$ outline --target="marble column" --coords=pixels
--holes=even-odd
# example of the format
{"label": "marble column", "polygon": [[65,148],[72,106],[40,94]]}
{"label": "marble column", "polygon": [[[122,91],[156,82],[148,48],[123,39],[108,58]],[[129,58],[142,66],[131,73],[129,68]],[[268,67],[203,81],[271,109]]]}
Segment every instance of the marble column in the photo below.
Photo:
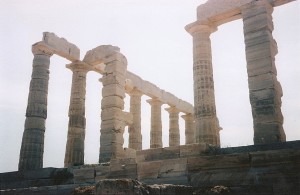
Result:
{"label": "marble column", "polygon": [[191,144],[195,143],[195,131],[194,118],[192,114],[188,114],[180,116],[185,120],[185,144]]}
{"label": "marble column", "polygon": [[120,53],[116,53],[106,58],[110,60],[105,63],[105,73],[100,80],[103,85],[102,91],[101,112],[101,126],[100,147],[99,162],[107,162],[113,159],[119,158],[123,158],[124,153],[123,146],[124,141],[123,134],[125,129],[126,123],[126,119],[125,112],[123,112],[124,107],[125,89],[125,83],[127,67],[127,61],[125,57]]}
{"label": "marble column", "polygon": [[179,146],[180,144],[180,137],[179,120],[179,110],[177,108],[173,107],[169,107],[169,108],[164,109],[169,112],[169,147],[175,146]]}
{"label": "marble column", "polygon": [[161,111],[161,107],[163,103],[157,99],[151,99],[146,101],[151,105],[151,120],[150,139],[150,148],[162,148],[163,145],[162,140],[162,128]]}
{"label": "marble column", "polygon": [[214,86],[213,71],[212,62],[211,43],[210,36],[212,32],[216,31],[216,27],[209,25],[204,25],[196,23],[188,26],[187,29],[189,33],[193,36],[193,68],[194,90],[194,116],[196,128],[195,133],[195,139],[196,143],[206,143],[218,146],[220,145],[219,140],[219,128],[217,124],[216,108],[215,101]]}
{"label": "marble column", "polygon": [[244,27],[244,32],[246,51],[248,81],[254,126],[254,144],[259,144],[279,142],[284,142],[286,139],[282,124],[283,124],[283,118],[281,110],[281,103],[282,91],[281,86],[277,79],[277,73],[275,63],[275,56],[277,53],[277,45],[272,35],[273,27],[272,17],[273,7],[267,0],[258,0],[242,7],[242,15]]}
{"label": "marble column", "polygon": [[144,94],[139,91],[135,89],[133,89],[133,90],[129,92],[130,98],[130,113],[132,114],[133,118],[133,122],[130,126],[129,124],[129,148],[131,148],[137,150],[137,151],[142,150],[142,143],[141,124],[141,96]]}
{"label": "marble column", "polygon": [[65,167],[80,165],[84,165],[84,151],[85,129],[86,125],[85,110],[86,86],[86,76],[90,66],[83,62],[78,61],[67,65],[67,68],[71,69],[73,73],[72,78],[71,96],[70,100],[69,113],[69,120],[67,141],[66,148],[64,164]]}
{"label": "marble column", "polygon": [[47,106],[48,88],[49,74],[50,58],[53,54],[53,51],[45,47],[36,44],[32,46],[32,51],[34,55],[33,63],[33,67],[29,91],[27,108],[26,113],[26,117],[24,130],[23,135],[19,161],[19,170],[32,170],[44,167],[43,166],[44,141],[45,127],[45,123],[47,116]]}

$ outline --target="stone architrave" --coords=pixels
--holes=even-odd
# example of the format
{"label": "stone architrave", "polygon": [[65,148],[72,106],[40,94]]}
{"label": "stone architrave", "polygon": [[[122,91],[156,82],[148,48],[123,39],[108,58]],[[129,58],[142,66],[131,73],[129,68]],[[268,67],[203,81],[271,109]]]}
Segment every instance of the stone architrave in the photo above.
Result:
{"label": "stone architrave", "polygon": [[164,109],[169,112],[169,147],[175,146],[179,146],[180,144],[180,137],[179,120],[179,113],[180,111],[175,107],[171,107]]}
{"label": "stone architrave", "polygon": [[45,127],[45,123],[47,116],[47,106],[48,88],[49,74],[50,58],[53,54],[53,51],[46,47],[36,44],[32,46],[32,51],[34,55],[33,63],[33,67],[30,85],[26,115],[25,125],[20,153],[19,164],[18,171],[25,170],[32,170],[44,167],[43,166],[44,141]]}
{"label": "stone architrave", "polygon": [[193,67],[194,89],[194,116],[196,129],[195,132],[195,139],[196,143],[206,143],[218,146],[220,145],[219,140],[219,128],[217,122],[215,99],[213,73],[212,60],[211,45],[210,36],[212,32],[216,31],[216,27],[212,25],[207,24],[207,25],[195,23],[188,26],[187,30],[193,37]]}
{"label": "stone architrave", "polygon": [[244,26],[244,32],[246,51],[248,81],[254,126],[254,144],[260,144],[278,142],[282,142],[286,140],[285,134],[283,128],[283,118],[281,110],[281,103],[282,91],[281,86],[277,79],[277,73],[275,63],[275,56],[277,53],[277,45],[272,35],[273,27],[272,16],[273,8],[267,0],[257,0],[259,1],[254,1],[242,7],[242,14]]}
{"label": "stone architrave", "polygon": [[191,144],[195,143],[195,129],[194,118],[192,114],[188,114],[180,116],[185,120],[185,144]]}
{"label": "stone architrave", "polygon": [[130,126],[129,124],[129,148],[131,148],[137,150],[137,151],[142,150],[142,143],[141,124],[141,96],[144,94],[139,91],[139,90],[134,89],[129,92],[130,98],[130,113],[132,114],[133,118],[133,122]]}
{"label": "stone architrave", "polygon": [[151,120],[150,139],[150,148],[162,148],[163,144],[162,143],[162,127],[161,110],[162,102],[156,99],[151,99],[146,101],[151,105]]}
{"label": "stone architrave", "polygon": [[[112,48],[107,56],[102,59],[104,59],[103,63],[105,64],[105,73],[100,80],[103,84],[102,93],[103,98],[101,104],[101,124],[100,149],[99,162],[107,162],[113,159],[123,158],[125,153],[123,149],[123,145],[124,141],[123,135],[125,127],[129,123],[128,114],[123,111],[124,107],[125,89],[125,85],[127,66],[127,61],[124,55],[116,51]],[[104,51],[108,46],[104,46]]]}
{"label": "stone architrave", "polygon": [[84,151],[85,129],[86,125],[85,110],[86,86],[86,77],[87,73],[90,69],[89,65],[85,63],[80,61],[76,61],[71,64],[67,65],[67,68],[71,69],[73,73],[72,80],[71,96],[70,100],[69,113],[69,120],[67,141],[66,148],[64,164],[65,167],[81,165],[85,164],[84,163]]}

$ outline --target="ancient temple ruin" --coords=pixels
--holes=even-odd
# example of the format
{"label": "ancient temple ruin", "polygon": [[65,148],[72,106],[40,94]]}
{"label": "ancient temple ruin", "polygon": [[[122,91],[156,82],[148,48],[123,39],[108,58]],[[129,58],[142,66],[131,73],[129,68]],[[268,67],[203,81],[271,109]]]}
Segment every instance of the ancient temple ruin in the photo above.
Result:
{"label": "ancient temple ruin", "polygon": [[[85,116],[86,76],[88,71],[95,71],[102,75],[101,81],[103,86],[102,90],[101,113],[101,129],[99,162],[108,162],[112,159],[135,158],[135,151],[142,150],[141,119],[141,96],[146,95],[152,98],[147,101],[151,106],[151,138],[150,148],[162,148],[162,139],[161,106],[166,103],[170,106],[167,110],[170,115],[170,146],[179,146],[180,142],[180,138],[178,121],[180,112],[184,113],[183,117],[186,122],[186,144],[194,143],[194,131],[192,115],[193,113],[193,106],[170,93],[162,90],[153,84],[128,71],[127,70],[127,60],[118,47],[107,45],[100,46],[87,52],[83,60],[79,60],[79,49],[74,45],[59,37],[52,33],[44,32],[42,41],[37,43],[32,46],[32,51],[34,55],[32,77],[29,94],[24,133],[20,155],[19,170],[28,170],[42,168],[44,145],[45,122],[47,117],[47,94],[49,75],[50,57],[55,54],[65,58],[72,62],[66,66],[73,72],[69,113],[69,126],[65,157],[65,167],[84,164],[84,149],[85,127],[86,120]],[[123,135],[125,126],[129,126],[129,149],[123,150]],[[124,112],[124,103],[125,93],[130,94],[130,113]]]}
{"label": "ancient temple ruin", "polygon": [[[108,178],[133,178],[148,183],[168,183],[197,186],[222,184],[231,186],[256,185],[260,178],[266,182],[272,181],[272,191],[277,190],[276,185],[281,185],[282,180],[272,180],[274,174],[283,173],[279,176],[292,183],[290,190],[300,190],[296,179],[300,177],[299,162],[300,162],[299,141],[287,143],[282,125],[283,121],[281,106],[282,89],[276,75],[275,56],[277,52],[277,46],[272,34],[273,29],[272,14],[274,7],[288,3],[294,0],[210,0],[197,8],[197,21],[186,26],[186,30],[193,36],[193,52],[194,106],[185,101],[130,72],[127,67],[127,60],[118,47],[107,45],[99,46],[87,52],[83,60],[79,59],[79,49],[73,44],[51,33],[45,32],[42,41],[36,43],[31,47],[34,57],[24,132],[20,154],[19,171],[27,171],[43,168],[43,161],[45,122],[47,117],[47,103],[50,57],[55,54],[67,59],[72,62],[66,66],[73,72],[70,101],[68,134],[64,164],[66,168],[71,168],[75,183],[93,183]],[[243,19],[250,102],[252,109],[254,132],[254,146],[225,149],[220,149],[220,138],[219,133],[221,129],[216,113],[212,57],[210,35],[216,31],[218,26],[238,19]],[[84,161],[85,115],[86,77],[88,71],[94,71],[102,75],[101,82],[103,86],[102,90],[99,165],[85,166]],[[150,96],[148,102],[151,107],[151,128],[150,149],[142,150],[141,119],[141,99],[143,95]],[[169,114],[169,147],[163,149],[162,136],[161,107],[164,103],[170,106],[166,110]],[[185,121],[185,145],[180,145],[180,134],[178,122],[180,114]],[[129,126],[129,148],[123,149],[123,135],[125,126]],[[124,102],[125,94],[130,95],[130,112],[124,112]],[[284,163],[286,167],[279,166]]]}
{"label": "ancient temple ruin", "polygon": [[[197,21],[186,26],[186,30],[193,36],[194,60],[193,70],[194,74],[194,106],[161,89],[127,70],[127,60],[118,47],[110,46],[100,46],[87,52],[83,60],[79,59],[79,49],[73,44],[51,33],[44,33],[42,41],[33,45],[32,50],[34,56],[32,77],[26,114],[25,127],[20,155],[19,170],[23,170],[41,168],[43,159],[43,147],[45,127],[45,121],[47,117],[47,91],[48,87],[50,58],[54,53],[71,61],[67,66],[73,73],[69,114],[69,125],[65,159],[65,166],[84,165],[85,111],[85,98],[86,76],[88,71],[95,71],[104,76],[99,80],[103,83],[101,107],[101,130],[99,162],[107,162],[114,158],[120,159],[131,157],[135,158],[134,153],[142,149],[141,123],[141,96],[146,95],[152,98],[147,101],[151,106],[151,133],[150,148],[162,148],[162,137],[161,108],[162,104],[167,104],[171,107],[166,110],[170,113],[169,146],[180,146],[180,139],[178,117],[180,112],[185,113],[183,117],[186,122],[186,144],[199,143],[207,143],[220,147],[220,127],[216,113],[212,59],[210,37],[211,33],[216,31],[218,26],[231,21],[242,18],[244,25],[244,30],[250,98],[254,123],[254,144],[281,142],[285,141],[285,134],[282,126],[283,118],[281,111],[281,102],[282,90],[276,76],[275,56],[277,52],[277,46],[272,34],[273,28],[272,15],[273,7],[281,5],[291,1],[272,1],[264,0],[256,1],[246,0],[240,1],[230,0],[220,4],[220,1],[211,0],[197,8]],[[123,135],[125,126],[129,126],[129,149],[123,150]],[[124,112],[124,104],[125,92],[130,96],[130,113]]]}

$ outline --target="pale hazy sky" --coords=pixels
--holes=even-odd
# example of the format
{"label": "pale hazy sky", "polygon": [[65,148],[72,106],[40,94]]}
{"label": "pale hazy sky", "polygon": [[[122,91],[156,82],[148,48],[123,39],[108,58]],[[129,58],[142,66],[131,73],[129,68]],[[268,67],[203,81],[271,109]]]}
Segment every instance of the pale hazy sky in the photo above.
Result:
{"label": "pale hazy sky", "polygon": [[[19,153],[24,125],[29,85],[32,68],[32,60],[31,45],[41,40],[43,31],[53,32],[78,46],[81,50],[81,60],[87,51],[100,45],[111,44],[119,47],[128,60],[128,70],[187,101],[193,104],[192,53],[192,37],[184,30],[184,26],[196,20],[196,7],[206,0],[55,0],[0,0],[0,68],[0,172],[15,171],[18,165]],[[222,127],[221,136],[222,147],[253,144],[253,134],[251,110],[249,101],[242,21],[238,20],[221,26],[212,36],[213,59],[217,113]],[[285,120],[284,127],[288,140],[300,140],[300,57],[300,3],[297,1],[277,8],[276,7],[273,14],[275,29],[273,33],[278,45],[279,53],[276,57],[278,76],[283,88],[282,109]],[[62,167],[63,163],[67,133],[69,99],[71,88],[71,71],[65,68],[68,61],[54,55],[51,59],[48,104],[48,115],[45,138],[44,167]],[[86,107],[87,126],[86,130],[85,163],[97,163],[99,150],[101,89],[102,85],[98,80],[102,76],[93,72],[88,73]],[[150,113],[150,107],[145,101],[150,97],[143,96],[142,115],[143,147],[149,149]],[[163,109],[163,132],[164,146],[168,146],[168,114]],[[181,131],[184,136],[184,120],[180,120]],[[183,135],[180,143],[184,143]]]}

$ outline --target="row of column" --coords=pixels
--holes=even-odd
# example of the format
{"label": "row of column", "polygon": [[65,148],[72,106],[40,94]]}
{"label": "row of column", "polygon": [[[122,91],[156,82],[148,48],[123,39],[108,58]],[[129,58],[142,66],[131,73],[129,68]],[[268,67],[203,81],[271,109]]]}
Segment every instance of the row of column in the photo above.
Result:
{"label": "row of column", "polygon": [[[25,125],[20,153],[19,170],[31,170],[43,167],[44,138],[47,107],[48,87],[50,58],[53,54],[49,49],[34,45],[32,50],[34,55],[32,77],[30,86]],[[103,85],[101,107],[101,131],[100,144],[101,142],[99,161],[106,162],[115,157],[119,156],[123,149],[123,135],[126,124],[124,118],[125,78],[127,63],[122,60],[116,60],[114,59],[106,63],[106,72],[100,80]],[[69,119],[65,158],[64,163],[65,167],[80,165],[84,165],[84,146],[86,122],[85,113],[86,81],[87,72],[91,70],[91,66],[81,61],[76,61],[66,66],[72,71],[72,84],[69,111],[68,115]],[[130,113],[132,114],[133,122],[129,127],[129,147],[138,150],[142,150],[141,118],[141,97],[143,94],[139,91],[134,89],[129,92],[130,98]],[[156,99],[152,99],[147,101],[151,106],[151,148],[162,148],[162,136],[161,107],[163,103]],[[166,109],[170,115],[169,146],[175,146],[180,145],[179,123],[179,111],[174,106]],[[181,116],[185,119],[186,135],[186,144],[194,143],[194,127],[192,114]],[[122,59],[120,56],[116,59]]]}
{"label": "row of column", "polygon": [[[275,64],[275,56],[277,53],[277,47],[276,42],[273,38],[272,34],[273,28],[272,16],[273,6],[266,0],[256,0],[242,7],[241,10],[244,26],[244,32],[246,51],[248,81],[254,128],[254,144],[271,143],[285,141],[285,134],[282,126],[283,122],[283,117],[281,111],[281,104],[282,90],[280,84],[277,80],[277,74]],[[196,22],[191,25],[187,26],[187,31],[193,36],[193,62],[194,94],[194,113],[196,129],[195,135],[197,144],[203,142],[215,145],[220,145],[219,131],[220,129],[216,112],[212,60],[211,44],[210,35],[217,30],[213,23],[207,21],[207,23],[200,23]]]}

